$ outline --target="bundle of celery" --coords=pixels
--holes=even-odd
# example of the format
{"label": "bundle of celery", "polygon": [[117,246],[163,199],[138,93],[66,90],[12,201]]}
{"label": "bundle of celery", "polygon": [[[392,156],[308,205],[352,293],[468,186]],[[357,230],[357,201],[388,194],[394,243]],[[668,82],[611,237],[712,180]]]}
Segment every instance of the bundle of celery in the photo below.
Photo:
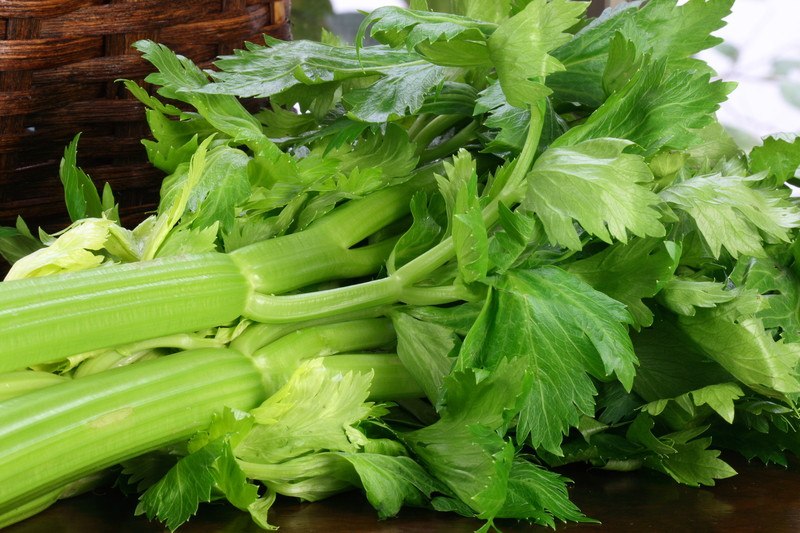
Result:
{"label": "bundle of celery", "polygon": [[[745,155],[717,123],[713,114],[732,88],[693,55],[713,45],[733,0],[655,0],[627,3],[592,21],[584,15],[587,3],[562,0],[451,1],[453,13],[430,12],[422,0],[408,9],[381,7],[366,18],[353,47],[324,34],[321,42],[267,42],[219,59],[211,73],[151,41],[135,45],[158,71],[149,76],[157,96],[129,82],[128,89],[145,104],[154,139],[144,141],[151,162],[165,173],[158,212],[131,230],[120,226],[111,190],[100,193],[77,165],[77,140],[66,149],[61,172],[73,225],[58,234],[33,236],[24,223],[0,230],[0,250],[13,265],[0,293],[0,525],[16,522],[111,475],[123,489],[141,493],[138,511],[174,529],[191,517],[201,502],[225,499],[265,527],[276,494],[316,500],[348,489],[362,490],[381,518],[395,515],[404,504],[481,518],[485,530],[497,519],[517,519],[539,524],[589,520],[569,501],[565,479],[551,468],[577,461],[609,469],[651,468],[689,485],[709,485],[735,473],[720,457],[720,450],[781,464],[799,451],[800,333],[797,231],[800,213],[788,187],[800,163],[800,140],[775,136]],[[268,98],[271,104],[253,115],[238,98]],[[363,47],[367,34],[381,44]]]}

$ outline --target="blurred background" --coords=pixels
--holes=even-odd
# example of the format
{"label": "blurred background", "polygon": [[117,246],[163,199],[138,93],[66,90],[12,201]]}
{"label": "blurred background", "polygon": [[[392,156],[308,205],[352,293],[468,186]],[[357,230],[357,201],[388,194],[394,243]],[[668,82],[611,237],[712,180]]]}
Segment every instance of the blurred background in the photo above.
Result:
{"label": "blurred background", "polygon": [[[727,25],[716,34],[726,41],[721,45],[700,55],[726,80],[736,81],[739,85],[719,111],[719,119],[744,149],[760,143],[761,137],[778,132],[800,134],[800,32],[797,27],[800,16],[800,0],[736,0]],[[363,15],[358,11],[367,12],[386,5],[406,6],[405,0],[292,0],[293,34],[296,39],[319,37],[321,26],[351,42]],[[595,15],[608,4],[617,4],[624,0],[593,0],[591,10]],[[429,4],[434,10],[437,2],[445,3],[449,0],[429,0]]]}

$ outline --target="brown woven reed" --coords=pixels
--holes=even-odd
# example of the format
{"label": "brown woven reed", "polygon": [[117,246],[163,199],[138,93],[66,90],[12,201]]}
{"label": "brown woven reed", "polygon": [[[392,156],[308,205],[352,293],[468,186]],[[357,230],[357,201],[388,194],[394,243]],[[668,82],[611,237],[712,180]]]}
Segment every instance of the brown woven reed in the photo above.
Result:
{"label": "brown woven reed", "polygon": [[11,225],[20,213],[34,230],[38,225],[50,230],[62,228],[68,221],[58,174],[58,163],[67,143],[77,132],[82,132],[77,162],[99,184],[109,181],[121,206],[123,218],[133,222],[155,206],[162,175],[148,165],[141,139],[147,135],[143,109],[115,79],[141,79],[153,69],[130,46],[135,41],[146,37],[165,44],[205,67],[218,55],[229,53],[247,41],[263,43],[263,33],[284,39],[290,38],[289,14],[290,0],[0,0],[0,225]]}

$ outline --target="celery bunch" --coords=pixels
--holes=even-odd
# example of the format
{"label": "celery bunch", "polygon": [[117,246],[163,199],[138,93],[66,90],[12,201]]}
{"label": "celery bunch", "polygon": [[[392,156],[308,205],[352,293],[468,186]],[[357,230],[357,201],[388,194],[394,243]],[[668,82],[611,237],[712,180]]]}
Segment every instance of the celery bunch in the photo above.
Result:
{"label": "celery bunch", "polygon": [[[144,142],[151,162],[165,173],[158,211],[132,230],[121,226],[111,190],[99,191],[77,165],[77,140],[66,149],[61,175],[73,224],[58,234],[33,236],[24,223],[0,230],[0,252],[14,263],[0,290],[0,379],[0,524],[23,520],[110,467],[128,489],[141,493],[139,512],[176,529],[205,501],[225,499],[268,528],[268,510],[278,494],[314,500],[357,487],[384,518],[408,504],[479,518],[487,530],[500,518],[554,526],[557,521],[589,521],[568,499],[566,480],[551,468],[578,461],[609,469],[651,468],[689,485],[707,485],[736,473],[719,457],[722,449],[781,464],[800,449],[795,402],[800,393],[797,242],[800,212],[788,188],[800,163],[797,139],[775,136],[745,155],[719,125],[713,114],[732,88],[693,55],[712,45],[733,0],[654,0],[624,4],[591,21],[581,1],[488,2],[454,1],[452,13],[431,13],[421,1],[412,9],[380,8],[366,18],[354,46],[324,34],[321,41],[266,42],[221,58],[209,73],[153,41],[135,44],[156,70],[148,77],[156,96],[129,82],[128,89],[145,104],[153,138]],[[269,98],[270,105],[252,113],[242,98]],[[381,44],[362,46],[367,33]]]}

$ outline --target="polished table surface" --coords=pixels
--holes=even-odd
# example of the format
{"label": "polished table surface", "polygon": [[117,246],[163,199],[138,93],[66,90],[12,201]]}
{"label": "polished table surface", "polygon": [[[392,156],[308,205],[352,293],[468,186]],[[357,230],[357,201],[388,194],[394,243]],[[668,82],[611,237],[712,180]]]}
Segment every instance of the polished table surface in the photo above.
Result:
{"label": "polished table surface", "polygon": [[[652,532],[689,533],[715,532],[738,533],[763,532],[767,533],[800,532],[800,468],[796,465],[789,469],[732,461],[738,476],[718,482],[716,487],[694,488],[677,485],[664,476],[650,472],[623,473],[573,468],[561,471],[576,482],[571,487],[571,496],[586,514],[601,521],[601,524],[561,524],[556,531],[601,532]],[[278,501],[270,515],[270,521],[280,527],[280,533],[309,532],[373,532],[377,533],[414,532],[470,532],[480,527],[481,522],[425,510],[405,509],[394,519],[378,521],[373,510],[358,493],[348,493],[317,503],[302,503],[289,499]],[[166,529],[139,517],[132,517],[135,501],[111,491],[64,501],[35,517],[4,530],[8,533],[137,533],[162,532]],[[206,504],[188,524],[178,530],[182,533],[254,533],[262,531],[250,522],[249,516],[227,506]],[[534,528],[513,522],[502,521],[497,524],[504,533],[549,530],[544,528]]]}

